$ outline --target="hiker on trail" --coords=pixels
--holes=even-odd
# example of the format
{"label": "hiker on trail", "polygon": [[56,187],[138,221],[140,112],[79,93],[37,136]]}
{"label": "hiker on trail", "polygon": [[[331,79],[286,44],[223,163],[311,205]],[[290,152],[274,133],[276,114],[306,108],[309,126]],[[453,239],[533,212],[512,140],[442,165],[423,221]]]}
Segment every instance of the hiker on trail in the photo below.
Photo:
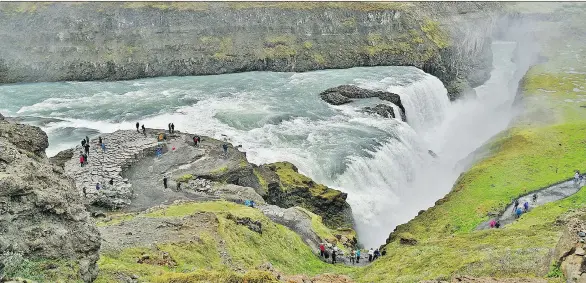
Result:
{"label": "hiker on trail", "polygon": [[85,151],[86,154],[89,155],[89,150],[90,146],[89,143],[90,142],[86,143],[84,147]]}
{"label": "hiker on trail", "polygon": [[324,243],[320,243],[319,246],[320,252],[320,256],[323,257],[324,257],[325,251],[325,247]]}
{"label": "hiker on trail", "polygon": [[532,199],[534,203],[537,201],[538,196],[535,192],[535,195],[534,193]]}
{"label": "hiker on trail", "polygon": [[145,136],[146,138],[146,129],[143,123],[142,128],[143,133]]}
{"label": "hiker on trail", "polygon": [[325,259],[329,259],[330,255],[330,253],[327,249],[324,251],[324,255]]}
{"label": "hiker on trail", "polygon": [[376,249],[374,252],[374,254],[373,261],[377,259],[380,255],[380,253],[379,249]]}
{"label": "hiker on trail", "polygon": [[254,208],[255,207],[255,203],[252,199],[251,201],[251,207]]}
{"label": "hiker on trail", "polygon": [[337,252],[335,248],[332,252],[332,264],[335,264],[336,262],[336,258]]}
{"label": "hiker on trail", "polygon": [[524,210],[526,213],[529,209],[529,204],[527,201],[523,204],[524,208]]}
{"label": "hiker on trail", "polygon": [[496,229],[500,228],[501,224],[500,225],[500,221],[497,221],[495,225],[495,228],[498,228]]}
{"label": "hiker on trail", "polygon": [[84,138],[81,142],[82,147],[84,147],[86,143],[86,141]]}
{"label": "hiker on trail", "polygon": [[89,144],[90,140],[88,136],[86,136],[86,144]]}
{"label": "hiker on trail", "polygon": [[577,183],[579,182],[580,175],[579,171],[576,171],[574,177],[574,182]]}
{"label": "hiker on trail", "polygon": [[182,182],[177,182],[176,188],[177,186],[177,191],[180,191],[181,183]]}
{"label": "hiker on trail", "polygon": [[494,219],[492,219],[489,223],[490,228],[494,228],[496,224],[496,220]]}
{"label": "hiker on trail", "polygon": [[351,250],[349,255],[349,259],[352,265],[353,264],[354,266],[355,262],[355,250]]}
{"label": "hiker on trail", "polygon": [[360,249],[357,249],[356,252],[356,263],[359,263],[360,258],[361,254],[361,253]]}
{"label": "hiker on trail", "polygon": [[514,203],[513,213],[515,213],[519,205],[519,201],[520,200],[516,199],[515,198]]}
{"label": "hiker on trail", "polygon": [[171,132],[171,123],[168,124],[168,130],[170,134]]}
{"label": "hiker on trail", "polygon": [[516,218],[519,218],[523,212],[521,209],[522,208],[517,208],[516,211]]}
{"label": "hiker on trail", "polygon": [[114,181],[112,177],[109,182],[109,185],[113,185],[114,183]]}
{"label": "hiker on trail", "polygon": [[164,189],[167,189],[168,187],[167,181],[168,181],[167,177],[165,176],[164,175],[163,180]]}
{"label": "hiker on trail", "polygon": [[225,156],[227,156],[228,146],[225,142],[222,146],[223,150]]}
{"label": "hiker on trail", "polygon": [[82,190],[84,197],[87,197],[86,188],[84,187],[83,186]]}
{"label": "hiker on trail", "polygon": [[175,127],[173,123],[171,123],[171,132],[174,133]]}
{"label": "hiker on trail", "polygon": [[80,160],[79,158],[81,167],[84,167],[85,161],[84,156],[82,155],[80,155]]}
{"label": "hiker on trail", "polygon": [[140,126],[139,122],[136,122],[136,126],[135,124],[137,132],[139,132],[140,134],[139,127]]}
{"label": "hiker on trail", "polygon": [[369,262],[372,262],[374,254],[374,251],[371,247],[368,252],[369,260]]}
{"label": "hiker on trail", "polygon": [[100,135],[98,139],[98,143],[100,146],[103,142],[102,138]]}
{"label": "hiker on trail", "polygon": [[101,143],[101,147],[103,152],[105,153],[106,151],[106,145],[103,143]]}
{"label": "hiker on trail", "polygon": [[96,190],[98,190],[99,191],[101,187],[100,186],[99,182],[97,182],[96,185]]}
{"label": "hiker on trail", "polygon": [[84,159],[84,164],[88,164],[88,155],[84,153],[82,154]]}
{"label": "hiker on trail", "polygon": [[200,139],[196,136],[193,137],[194,146],[197,146],[198,144],[198,139]]}

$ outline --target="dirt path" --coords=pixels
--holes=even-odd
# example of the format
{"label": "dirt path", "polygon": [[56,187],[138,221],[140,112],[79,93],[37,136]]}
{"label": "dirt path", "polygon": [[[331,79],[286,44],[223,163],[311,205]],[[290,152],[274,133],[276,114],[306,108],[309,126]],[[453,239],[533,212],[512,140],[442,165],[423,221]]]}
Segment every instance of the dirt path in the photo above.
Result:
{"label": "dirt path", "polygon": [[[531,213],[531,209],[548,203],[566,198],[578,192],[584,184],[584,183],[577,184],[572,178],[541,189],[529,193],[518,198],[519,202],[519,207],[523,208],[523,204],[528,201],[529,205],[529,211],[526,213]],[[514,211],[514,204],[512,203],[507,206],[505,210],[499,214],[500,215],[494,219],[500,221],[501,227],[502,227],[515,221],[516,217]],[[490,220],[486,221],[477,226],[477,230],[489,229],[490,228],[489,224]],[[533,198],[534,193],[537,195],[537,199],[534,203]]]}

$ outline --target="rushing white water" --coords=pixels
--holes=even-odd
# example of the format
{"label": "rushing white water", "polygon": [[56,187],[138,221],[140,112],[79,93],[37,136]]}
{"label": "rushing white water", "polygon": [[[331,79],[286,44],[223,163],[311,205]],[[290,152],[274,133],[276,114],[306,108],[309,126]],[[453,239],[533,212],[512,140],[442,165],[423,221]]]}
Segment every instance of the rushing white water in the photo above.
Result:
{"label": "rushing white water", "polygon": [[[491,80],[477,90],[478,98],[450,104],[445,89],[438,79],[412,67],[378,67],[296,73],[255,72],[214,76],[158,78],[119,82],[44,83],[0,86],[1,111],[10,116],[34,116],[27,121],[39,125],[48,132],[50,140],[49,156],[76,144],[86,135],[94,136],[99,133],[132,128],[137,120],[149,127],[165,128],[172,121],[179,130],[220,138],[225,133],[234,144],[241,144],[252,162],[263,163],[286,160],[295,163],[301,171],[317,181],[348,192],[361,242],[371,246],[381,244],[397,224],[404,223],[448,192],[460,171],[456,164],[494,134],[505,128],[510,118],[510,107],[500,107],[515,95],[504,89],[514,68],[510,60],[514,44],[494,44],[495,66]],[[399,94],[406,109],[408,124],[396,119],[387,119],[361,112],[362,106],[383,102],[371,99],[340,106],[331,106],[320,100],[317,94],[327,88],[350,83],[367,88],[391,91]],[[428,153],[430,148],[440,156],[435,160]],[[56,121],[45,118],[61,119]]]}

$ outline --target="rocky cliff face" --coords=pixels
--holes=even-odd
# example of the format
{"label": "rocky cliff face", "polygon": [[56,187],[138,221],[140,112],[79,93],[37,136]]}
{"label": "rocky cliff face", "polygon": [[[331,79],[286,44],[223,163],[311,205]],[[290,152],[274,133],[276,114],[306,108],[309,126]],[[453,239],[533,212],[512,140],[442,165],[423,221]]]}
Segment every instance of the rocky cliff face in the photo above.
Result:
{"label": "rocky cliff face", "polygon": [[282,71],[303,71],[319,69],[385,65],[413,65],[437,76],[446,84],[451,94],[456,94],[487,79],[491,68],[490,37],[495,15],[500,6],[494,3],[288,3],[195,3],[0,3],[0,32],[4,35],[0,47],[0,82],[83,80],[115,80],[174,75],[199,75],[261,70]]}
{"label": "rocky cliff face", "polygon": [[[72,261],[80,271],[72,280],[92,281],[97,275],[98,251],[100,247],[99,232],[90,220],[78,193],[70,180],[64,177],[60,169],[51,165],[43,152],[49,144],[46,134],[36,127],[17,124],[6,121],[0,116],[0,263],[8,267],[12,267],[12,271],[18,271],[18,262],[12,262],[13,257],[7,255],[19,254],[36,262],[47,260]],[[46,268],[58,268],[55,264]],[[0,270],[0,280],[2,275]]]}

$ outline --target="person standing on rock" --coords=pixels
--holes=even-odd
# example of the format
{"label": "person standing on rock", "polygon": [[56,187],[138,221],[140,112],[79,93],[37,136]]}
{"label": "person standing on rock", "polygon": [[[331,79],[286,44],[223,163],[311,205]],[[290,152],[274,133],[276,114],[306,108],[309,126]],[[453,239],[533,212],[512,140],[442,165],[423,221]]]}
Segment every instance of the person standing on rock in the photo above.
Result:
{"label": "person standing on rock", "polygon": [[521,208],[517,208],[516,211],[516,218],[519,218],[523,212],[522,212]]}
{"label": "person standing on rock", "polygon": [[84,162],[84,164],[88,164],[88,155],[84,153],[82,153],[83,158]]}
{"label": "person standing on rock", "polygon": [[84,146],[86,156],[87,155],[89,155],[89,150],[90,146],[88,141]]}
{"label": "person standing on rock", "polygon": [[359,263],[361,255],[361,251],[362,250],[358,249],[356,251],[356,263]]}
{"label": "person standing on rock", "polygon": [[89,144],[90,140],[88,136],[86,136],[86,144]]}
{"label": "person standing on rock", "polygon": [[113,186],[112,185],[114,184],[114,180],[112,177],[109,182],[109,185]]}
{"label": "person standing on rock", "polygon": [[322,257],[324,257],[325,253],[325,247],[324,243],[320,243],[319,245],[320,255]]}
{"label": "person standing on rock", "polygon": [[142,130],[145,137],[146,137],[146,129],[143,123],[142,128]]}
{"label": "person standing on rock", "polygon": [[371,247],[368,252],[369,262],[372,262],[374,254],[374,251]]}
{"label": "person standing on rock", "polygon": [[524,207],[524,211],[527,212],[528,212],[529,208],[529,204],[526,200],[526,203],[525,201],[523,205]]}
{"label": "person standing on rock", "polygon": [[224,143],[222,146],[224,154],[224,157],[227,157],[228,146],[227,143]]}
{"label": "person standing on rock", "polygon": [[83,154],[81,154],[79,159],[80,161],[81,168],[82,167],[84,167],[85,161]]}
{"label": "person standing on rock", "polygon": [[379,249],[376,249],[374,252],[373,261],[377,259],[380,255],[380,253]]}
{"label": "person standing on rock", "polygon": [[332,264],[335,264],[336,262],[337,251],[334,249],[333,249],[331,254],[332,256]]}
{"label": "person standing on rock", "polygon": [[164,189],[167,189],[168,187],[167,180],[168,180],[166,176],[165,177],[164,175],[163,180]]}
{"label": "person standing on rock", "polygon": [[175,127],[173,123],[171,123],[171,132],[174,133]]}
{"label": "person standing on rock", "polygon": [[579,181],[580,174],[579,171],[576,171],[574,177],[574,182],[577,184]]}
{"label": "person standing on rock", "polygon": [[84,147],[86,143],[86,141],[84,138],[81,142],[82,147]]}
{"label": "person standing on rock", "polygon": [[98,181],[96,184],[96,190],[99,191],[101,189],[100,184]]}
{"label": "person standing on rock", "polygon": [[516,199],[515,198],[514,203],[513,213],[515,213],[519,205],[519,201],[520,200]]}
{"label": "person standing on rock", "polygon": [[171,123],[168,124],[168,130],[170,134],[171,132]]}
{"label": "person standing on rock", "polygon": [[104,154],[106,151],[106,145],[103,143],[101,143],[101,147]]}
{"label": "person standing on rock", "polygon": [[197,146],[198,144],[198,137],[196,136],[193,137],[194,146]]}
{"label": "person standing on rock", "polygon": [[102,138],[100,135],[98,139],[98,144],[101,146],[103,142]]}
{"label": "person standing on rock", "polygon": [[349,255],[349,259],[352,265],[353,264],[354,266],[355,262],[355,251],[353,250],[351,250]]}
{"label": "person standing on rock", "polygon": [[496,224],[496,220],[494,219],[492,219],[489,223],[490,228],[494,228]]}
{"label": "person standing on rock", "polygon": [[496,229],[500,228],[501,224],[500,225],[500,221],[497,221],[495,225],[495,228],[498,228]]}
{"label": "person standing on rock", "polygon": [[136,122],[136,126],[135,124],[137,132],[139,132],[140,134],[139,127],[140,126],[139,122]]}
{"label": "person standing on rock", "polygon": [[532,198],[534,204],[535,203],[536,203],[538,196],[536,193],[534,194],[533,195],[533,200]]}

